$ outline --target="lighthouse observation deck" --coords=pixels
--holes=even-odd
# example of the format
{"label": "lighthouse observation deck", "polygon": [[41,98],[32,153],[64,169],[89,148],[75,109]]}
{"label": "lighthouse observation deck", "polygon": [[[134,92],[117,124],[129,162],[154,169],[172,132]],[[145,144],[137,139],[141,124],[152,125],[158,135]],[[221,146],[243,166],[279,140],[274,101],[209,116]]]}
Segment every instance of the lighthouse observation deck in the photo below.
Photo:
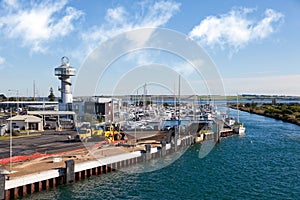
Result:
{"label": "lighthouse observation deck", "polygon": [[76,70],[75,68],[65,67],[62,66],[62,67],[55,68],[55,76],[75,76],[76,74]]}
{"label": "lighthouse observation deck", "polygon": [[55,69],[55,76],[67,76],[65,77],[71,76],[75,76],[76,74],[76,69],[70,66],[69,59],[66,57],[62,57],[61,62],[62,62],[61,66],[60,66],[56,68]]}

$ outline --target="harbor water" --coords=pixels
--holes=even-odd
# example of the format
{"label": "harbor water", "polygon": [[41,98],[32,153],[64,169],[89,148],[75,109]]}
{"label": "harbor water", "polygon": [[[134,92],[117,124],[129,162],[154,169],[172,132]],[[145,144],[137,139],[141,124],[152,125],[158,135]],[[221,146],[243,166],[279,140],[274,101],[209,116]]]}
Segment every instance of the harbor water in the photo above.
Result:
{"label": "harbor water", "polygon": [[[155,171],[144,173],[127,173],[119,171],[94,177],[71,184],[61,186],[24,197],[23,199],[91,199],[89,200],[98,199],[299,199],[300,195],[300,127],[295,125],[256,115],[243,112],[240,112],[240,120],[245,122],[246,130],[245,136],[234,136],[222,139],[220,144],[215,145],[211,152],[206,157],[199,159],[199,153],[201,144],[192,145],[181,157],[171,164],[164,168]],[[232,111],[233,116],[235,111]]]}

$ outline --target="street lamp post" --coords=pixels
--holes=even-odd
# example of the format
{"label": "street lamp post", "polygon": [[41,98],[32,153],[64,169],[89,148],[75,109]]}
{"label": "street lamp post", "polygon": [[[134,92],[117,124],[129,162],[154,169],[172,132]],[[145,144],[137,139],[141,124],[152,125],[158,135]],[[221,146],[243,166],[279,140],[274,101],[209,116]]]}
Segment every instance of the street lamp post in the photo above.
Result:
{"label": "street lamp post", "polygon": [[12,170],[12,108],[9,109],[11,109],[10,112],[10,173]]}
{"label": "street lamp post", "polygon": [[[12,172],[12,155],[13,157],[12,153],[13,155],[12,148],[12,133],[13,129],[12,124],[12,106],[10,109],[10,172]],[[19,90],[13,90],[9,89],[8,91],[12,92],[16,92],[17,100],[17,115],[19,112]]]}

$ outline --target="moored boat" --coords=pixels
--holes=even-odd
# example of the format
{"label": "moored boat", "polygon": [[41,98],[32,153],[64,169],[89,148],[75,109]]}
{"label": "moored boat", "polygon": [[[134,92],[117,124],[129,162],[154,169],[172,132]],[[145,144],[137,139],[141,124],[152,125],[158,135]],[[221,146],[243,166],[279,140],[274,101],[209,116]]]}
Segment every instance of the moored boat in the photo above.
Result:
{"label": "moored boat", "polygon": [[237,119],[235,123],[233,124],[233,128],[232,126],[234,132],[240,135],[244,134],[245,132],[246,127],[245,129],[244,124],[244,123],[239,121],[239,115],[238,100],[238,94],[237,96]]}
{"label": "moored boat", "polygon": [[245,133],[245,129],[247,128],[244,127],[244,123],[242,122],[235,122],[232,127],[234,132],[238,134],[240,134],[240,135]]}

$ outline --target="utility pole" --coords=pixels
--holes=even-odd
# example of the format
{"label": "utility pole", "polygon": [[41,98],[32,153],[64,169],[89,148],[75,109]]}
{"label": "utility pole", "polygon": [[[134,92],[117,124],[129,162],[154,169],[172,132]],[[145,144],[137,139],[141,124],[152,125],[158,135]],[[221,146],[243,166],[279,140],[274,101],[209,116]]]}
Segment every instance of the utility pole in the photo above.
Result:
{"label": "utility pole", "polygon": [[16,99],[17,97],[16,101],[17,99],[17,114],[19,114],[19,90],[14,89],[10,89],[7,91],[12,92],[16,92]]}
{"label": "utility pole", "polygon": [[33,101],[35,101],[36,88],[35,84],[35,80],[33,80]]}

